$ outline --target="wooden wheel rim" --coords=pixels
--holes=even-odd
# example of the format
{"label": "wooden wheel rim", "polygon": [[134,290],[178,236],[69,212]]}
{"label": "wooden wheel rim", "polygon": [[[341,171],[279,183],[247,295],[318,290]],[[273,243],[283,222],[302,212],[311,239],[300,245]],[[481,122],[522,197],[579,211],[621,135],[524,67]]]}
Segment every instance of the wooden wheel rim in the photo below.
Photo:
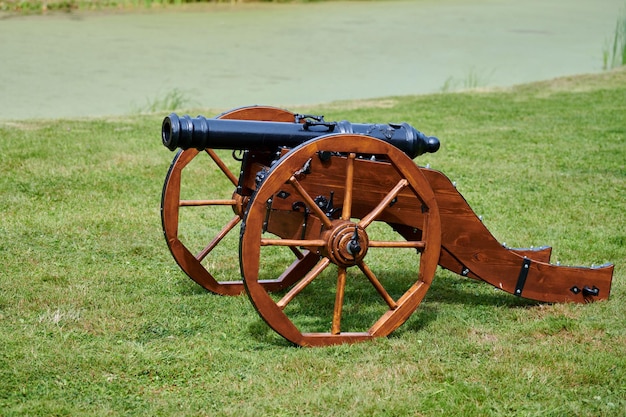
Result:
{"label": "wooden wheel rim", "polygon": [[[227,281],[217,281],[211,273],[202,263],[202,258],[206,257],[220,242],[221,238],[214,237],[202,253],[196,255],[179,239],[179,211],[181,204],[180,193],[182,173],[185,168],[192,160],[205,151],[200,152],[196,149],[180,150],[174,157],[165,179],[162,192],[161,207],[161,216],[163,232],[170,252],[182,270],[193,280],[204,288],[214,293],[225,295],[240,295],[244,290],[243,282],[239,280]],[[216,117],[222,119],[255,120],[292,122],[296,116],[291,112],[278,108],[263,106],[251,106],[232,110]],[[231,233],[240,220],[239,216],[234,215],[231,221],[225,225],[221,232],[225,235]],[[283,285],[280,279],[272,282],[262,284],[273,290],[279,289],[288,284],[287,280]],[[227,178],[237,187],[237,179],[232,172],[226,172],[227,168],[221,168]],[[223,163],[211,149],[206,150],[218,166]],[[311,261],[308,257],[305,262],[300,263],[299,268],[306,271]],[[206,205],[211,206],[232,205],[224,200],[220,203]],[[294,268],[299,264],[294,261]]]}
{"label": "wooden wheel rim", "polygon": [[161,214],[162,226],[166,242],[172,255],[182,270],[193,280],[204,288],[212,292],[224,295],[237,295],[243,291],[243,285],[241,281],[218,282],[202,263],[198,256],[193,254],[179,238],[179,219],[181,179],[183,169],[200,153],[197,149],[180,150],[172,162],[164,183],[161,202]]}
{"label": "wooden wheel rim", "polygon": [[[272,329],[293,343],[304,346],[316,346],[355,342],[388,335],[407,320],[423,299],[432,281],[438,264],[441,242],[441,228],[438,210],[434,194],[427,180],[410,158],[393,146],[381,140],[361,135],[340,134],[320,137],[305,143],[295,148],[276,163],[253,196],[244,219],[242,230],[240,249],[240,264],[245,287],[250,299],[260,315]],[[311,158],[315,157],[319,151],[326,151],[342,153],[385,155],[407,184],[420,199],[426,212],[421,239],[427,242],[420,256],[418,279],[396,302],[395,308],[391,308],[385,313],[365,332],[346,333],[342,332],[314,333],[302,333],[262,286],[258,276],[259,272],[261,251],[262,223],[265,216],[266,202],[291,176]],[[324,262],[331,263],[329,259],[322,256],[320,262],[312,269],[325,268]]]}

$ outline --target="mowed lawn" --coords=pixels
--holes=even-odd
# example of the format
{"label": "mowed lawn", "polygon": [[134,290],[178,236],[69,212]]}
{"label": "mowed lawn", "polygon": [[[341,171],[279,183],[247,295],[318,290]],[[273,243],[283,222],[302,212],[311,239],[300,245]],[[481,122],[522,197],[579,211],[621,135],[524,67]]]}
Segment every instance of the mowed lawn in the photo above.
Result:
{"label": "mowed lawn", "polygon": [[[124,117],[70,120],[18,120],[0,124],[0,415],[273,416],[536,416],[626,416],[626,70],[617,70],[503,89],[334,103],[295,111],[326,115],[326,119],[381,123],[405,121],[442,141],[440,152],[415,159],[447,174],[497,239],[513,247],[552,245],[554,261],[566,265],[616,264],[610,301],[587,304],[539,304],[498,291],[488,285],[439,270],[423,303],[404,325],[389,337],[366,343],[322,348],[294,348],[270,330],[258,316],[246,297],[221,297],[206,292],[180,271],[163,240],[159,211],[162,183],[173,155],[159,143],[161,119],[171,111],[214,116],[220,111],[204,109],[165,109],[159,113]],[[217,269],[238,272],[236,241]],[[202,233],[206,225],[199,221],[197,232]]]}

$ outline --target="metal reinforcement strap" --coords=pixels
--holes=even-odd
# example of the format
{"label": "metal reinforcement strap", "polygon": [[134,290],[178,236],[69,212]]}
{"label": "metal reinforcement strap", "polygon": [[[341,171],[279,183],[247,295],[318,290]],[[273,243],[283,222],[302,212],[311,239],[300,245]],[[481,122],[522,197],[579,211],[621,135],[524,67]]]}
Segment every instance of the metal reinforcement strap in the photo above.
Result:
{"label": "metal reinforcement strap", "polygon": [[530,258],[524,258],[523,261],[522,267],[519,274],[514,293],[517,296],[521,296],[528,274],[531,262]]}

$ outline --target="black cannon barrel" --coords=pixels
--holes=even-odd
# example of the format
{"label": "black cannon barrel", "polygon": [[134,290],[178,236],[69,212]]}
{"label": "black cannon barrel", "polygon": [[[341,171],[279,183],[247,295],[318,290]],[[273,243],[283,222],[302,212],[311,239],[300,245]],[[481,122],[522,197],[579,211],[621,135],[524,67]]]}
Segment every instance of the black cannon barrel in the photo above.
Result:
{"label": "black cannon barrel", "polygon": [[309,121],[301,123],[255,121],[222,119],[208,119],[202,116],[194,118],[187,115],[180,117],[173,112],[164,119],[162,126],[162,142],[169,150],[195,148],[200,150],[208,148],[217,149],[231,149],[270,150],[282,147],[292,148],[306,141],[322,135],[337,133],[350,133],[368,135],[388,142],[413,158],[425,153],[435,153],[440,145],[438,138],[427,136],[406,123],[396,124],[357,124],[344,121],[337,122]]}

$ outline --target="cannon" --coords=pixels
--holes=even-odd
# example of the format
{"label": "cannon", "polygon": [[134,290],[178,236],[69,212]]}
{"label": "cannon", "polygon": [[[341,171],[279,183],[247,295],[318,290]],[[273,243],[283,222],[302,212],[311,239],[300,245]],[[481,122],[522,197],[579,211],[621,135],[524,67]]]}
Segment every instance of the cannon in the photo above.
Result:
{"label": "cannon", "polygon": [[[551,247],[511,248],[498,242],[444,173],[414,163],[413,158],[439,149],[439,139],[426,135],[407,124],[359,124],[325,121],[322,116],[299,115],[276,107],[252,106],[232,110],[211,119],[171,114],[162,121],[161,142],[170,150],[179,149],[166,175],[161,202],[162,227],[167,245],[180,268],[193,280],[208,291],[221,295],[238,295],[245,292],[265,323],[288,341],[301,346],[321,346],[362,341],[387,336],[404,323],[419,306],[433,281],[438,266],[472,279],[481,280],[516,296],[543,302],[589,302],[609,298],[614,265],[610,264],[584,268],[550,264]],[[233,191],[226,196],[219,193],[226,188]],[[218,181],[226,182],[228,186],[215,186]]]}
{"label": "cannon", "polygon": [[[162,139],[164,146],[171,150],[195,148],[199,150],[208,149],[229,149],[274,150],[280,148],[292,148],[308,140],[319,137],[324,134],[341,133],[368,135],[388,142],[413,158],[428,152],[433,153],[439,149],[439,142],[437,138],[427,136],[406,123],[396,124],[353,124],[347,121],[327,122],[320,116],[308,116],[300,115],[294,116],[294,122],[267,122],[218,119],[207,119],[201,115],[196,118],[185,116],[180,118],[174,113],[164,119],[162,127]],[[296,123],[300,120],[304,123]]]}

